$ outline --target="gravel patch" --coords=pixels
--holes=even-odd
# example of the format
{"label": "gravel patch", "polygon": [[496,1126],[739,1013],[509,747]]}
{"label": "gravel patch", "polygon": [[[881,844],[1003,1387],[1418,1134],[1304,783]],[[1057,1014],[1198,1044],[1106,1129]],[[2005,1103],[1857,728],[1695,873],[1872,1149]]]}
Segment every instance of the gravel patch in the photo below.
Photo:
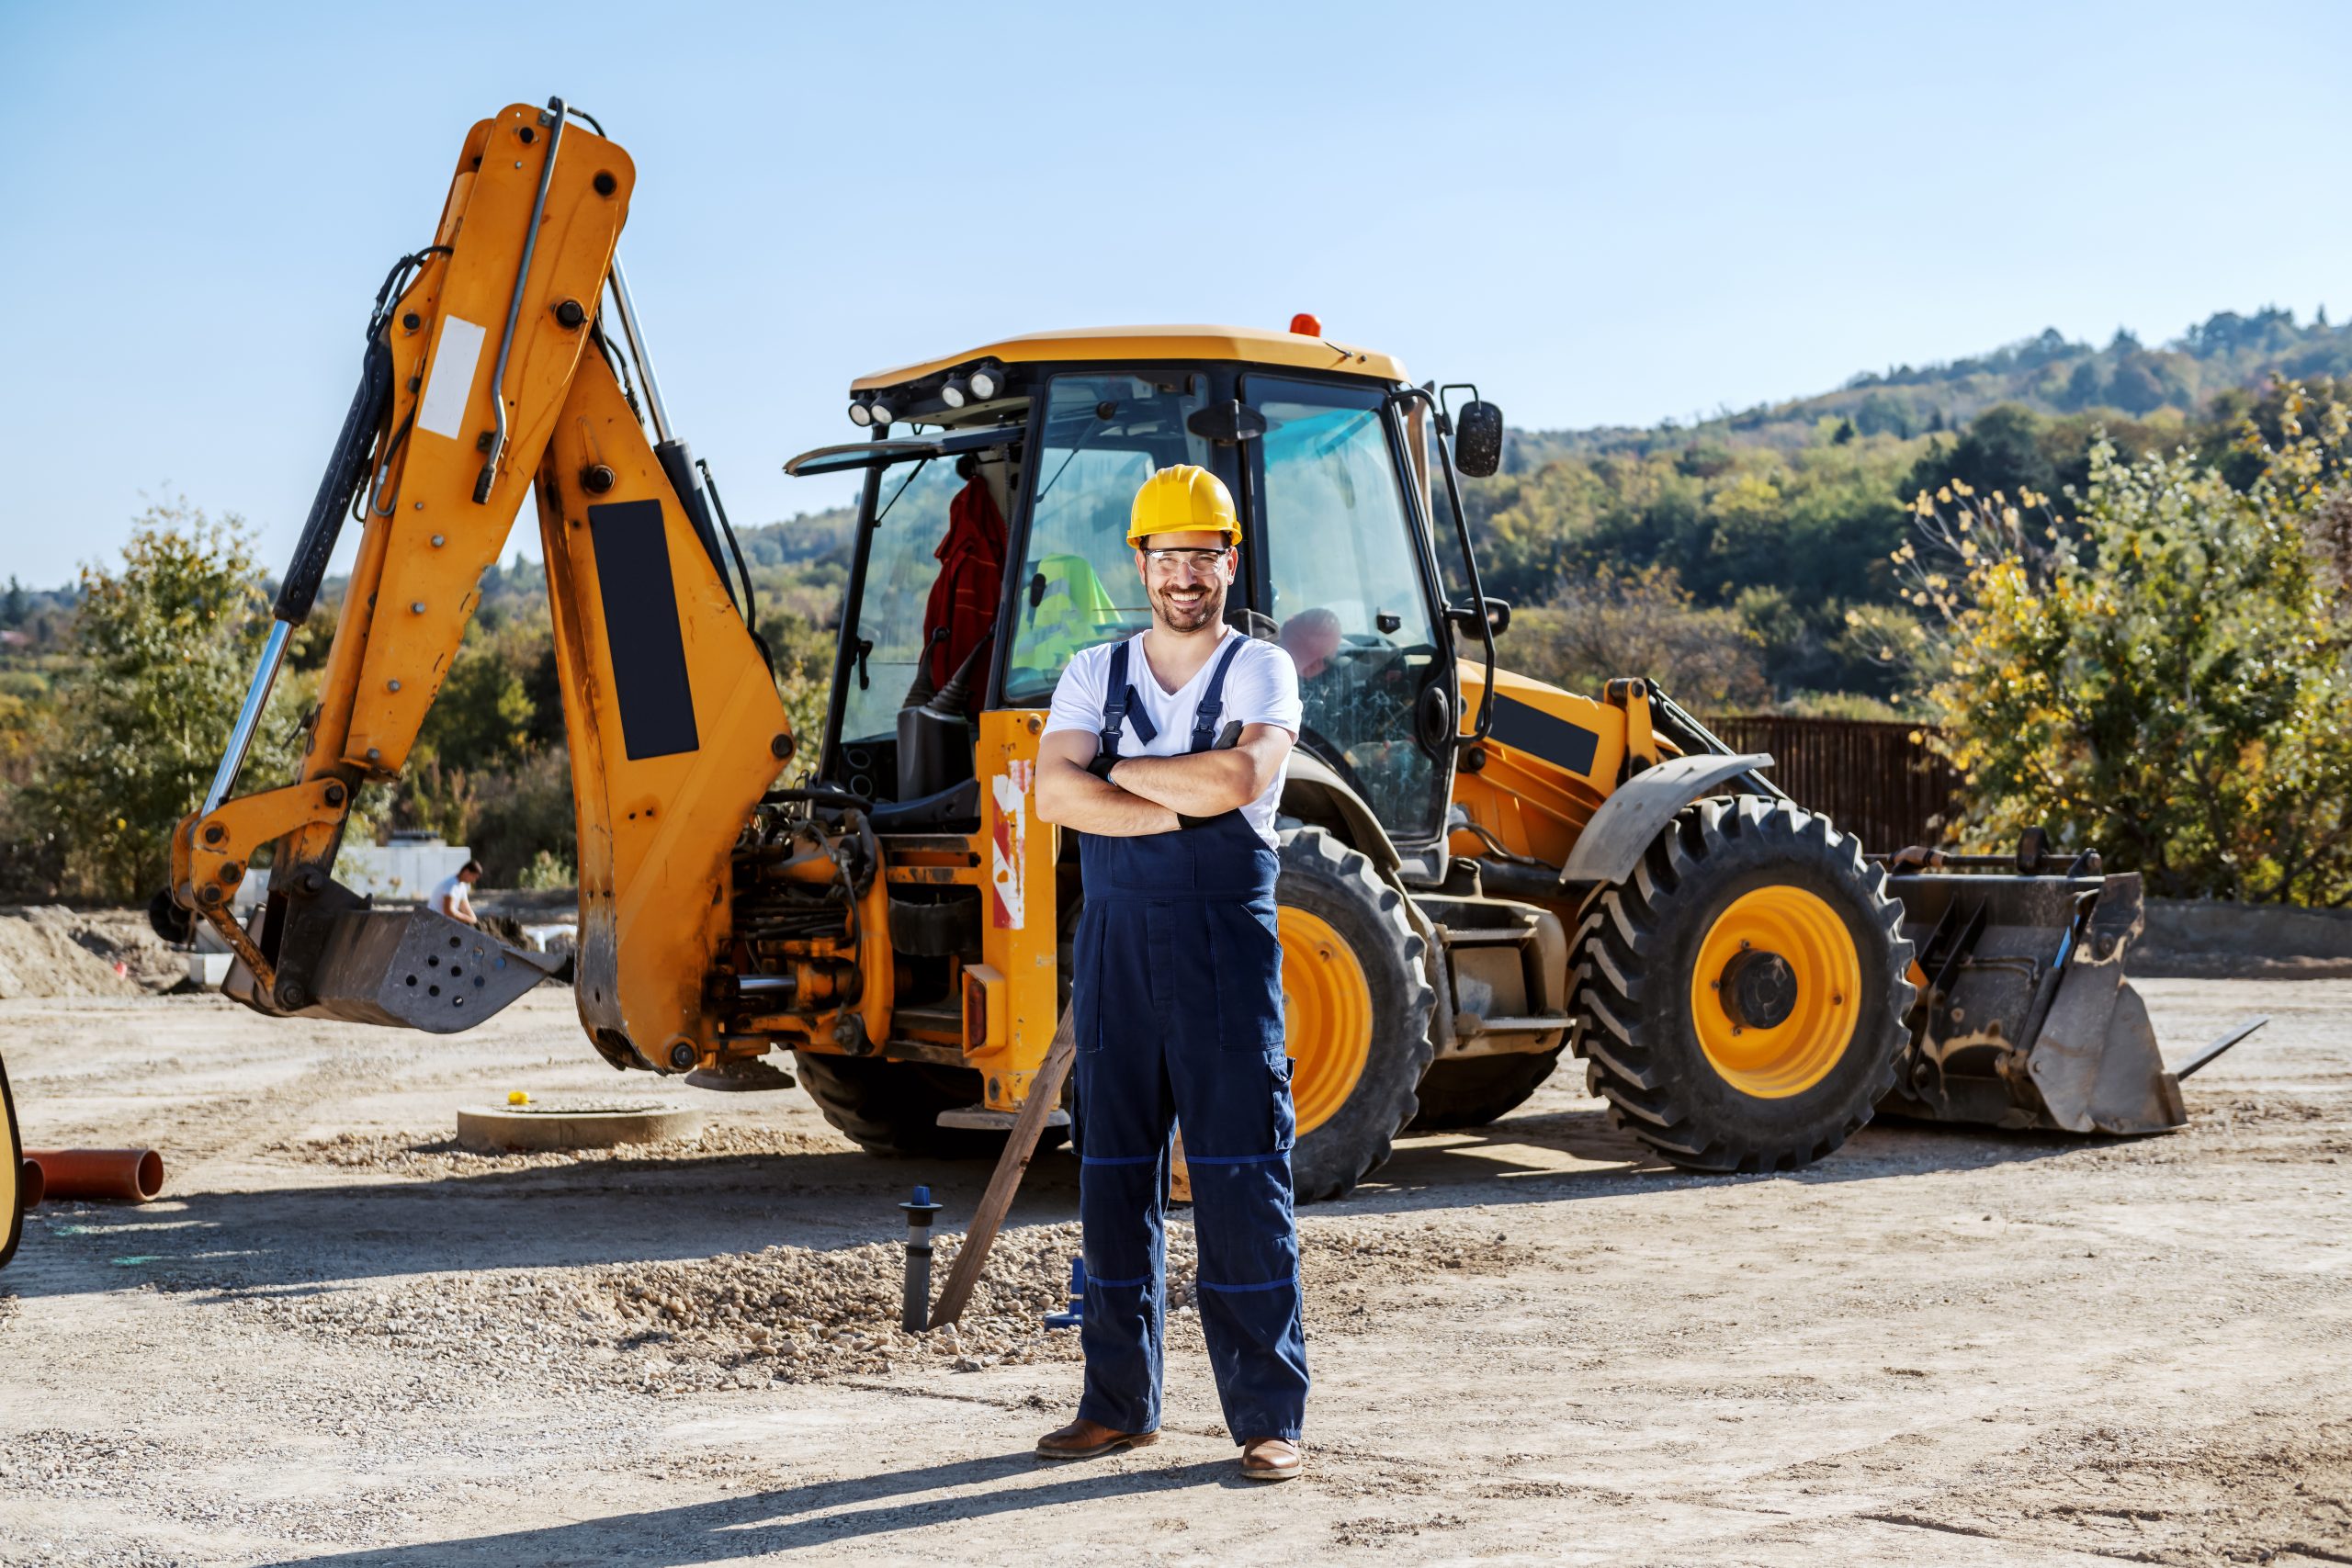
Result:
{"label": "gravel patch", "polygon": [[[232,1309],[276,1331],[342,1342],[358,1338],[483,1377],[523,1375],[543,1388],[623,1389],[658,1393],[902,1375],[922,1378],[1080,1357],[1076,1332],[1044,1328],[1044,1315],[1067,1310],[1069,1261],[1080,1250],[1080,1225],[1072,1222],[1002,1232],[962,1321],[923,1335],[899,1327],[904,1251],[896,1240],[828,1250],[786,1246],[699,1260],[436,1275],[320,1296],[237,1299]],[[1311,1335],[1358,1333],[1375,1320],[1367,1304],[1379,1293],[1429,1271],[1505,1274],[1534,1260],[1532,1249],[1454,1227],[1309,1219],[1301,1225]],[[1169,1338],[1172,1348],[1198,1346],[1195,1238],[1189,1219],[1179,1214],[1168,1226]],[[933,1292],[944,1281],[962,1239],[946,1234],[934,1244]]]}
{"label": "gravel patch", "polygon": [[642,1163],[701,1157],[776,1156],[855,1152],[856,1145],[839,1135],[757,1125],[708,1126],[695,1137],[595,1149],[483,1152],[464,1148],[451,1136],[413,1133],[341,1133],[330,1138],[278,1141],[259,1151],[269,1163],[321,1166],[424,1179],[606,1163]]}

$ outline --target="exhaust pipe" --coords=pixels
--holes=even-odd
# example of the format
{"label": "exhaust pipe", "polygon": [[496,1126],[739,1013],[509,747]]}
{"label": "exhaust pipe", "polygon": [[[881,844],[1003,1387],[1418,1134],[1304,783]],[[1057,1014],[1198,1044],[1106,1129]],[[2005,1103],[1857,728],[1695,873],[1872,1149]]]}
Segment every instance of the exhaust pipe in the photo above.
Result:
{"label": "exhaust pipe", "polygon": [[165,1177],[161,1155],[153,1149],[77,1150],[26,1150],[24,1158],[37,1172],[28,1182],[28,1190],[54,1199],[113,1200],[143,1202],[159,1195]]}

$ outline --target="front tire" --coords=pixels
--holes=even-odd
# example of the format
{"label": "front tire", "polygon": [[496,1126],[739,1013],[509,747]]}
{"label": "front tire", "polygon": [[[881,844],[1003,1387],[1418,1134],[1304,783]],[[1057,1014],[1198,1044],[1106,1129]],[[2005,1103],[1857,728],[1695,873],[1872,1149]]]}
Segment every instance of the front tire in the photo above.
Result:
{"label": "front tire", "polygon": [[1864,1123],[1893,1083],[1915,989],[1905,976],[1914,955],[1881,868],[1863,862],[1858,840],[1787,802],[1747,797],[1703,800],[1682,811],[1649,848],[1629,881],[1605,890],[1589,908],[1574,947],[1579,1043],[1592,1089],[1609,1101],[1613,1122],[1674,1164],[1711,1173],[1793,1169],[1825,1156]]}

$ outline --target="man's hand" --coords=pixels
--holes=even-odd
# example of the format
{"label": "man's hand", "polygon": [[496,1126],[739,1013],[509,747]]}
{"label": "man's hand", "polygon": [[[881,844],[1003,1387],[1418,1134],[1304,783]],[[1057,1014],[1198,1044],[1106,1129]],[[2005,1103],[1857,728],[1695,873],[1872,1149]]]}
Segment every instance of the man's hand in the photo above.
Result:
{"label": "man's hand", "polygon": [[1132,795],[1159,804],[1186,818],[1206,818],[1246,807],[1272,785],[1295,743],[1294,735],[1276,725],[1258,724],[1243,728],[1238,743],[1231,749],[1167,757],[1117,759],[1109,782]]}
{"label": "man's hand", "polygon": [[1040,820],[1107,837],[1132,837],[1176,830],[1181,827],[1176,811],[1132,794],[1090,771],[1100,749],[1099,737],[1084,731],[1064,730],[1046,735],[1040,743],[1035,794],[1036,809]]}

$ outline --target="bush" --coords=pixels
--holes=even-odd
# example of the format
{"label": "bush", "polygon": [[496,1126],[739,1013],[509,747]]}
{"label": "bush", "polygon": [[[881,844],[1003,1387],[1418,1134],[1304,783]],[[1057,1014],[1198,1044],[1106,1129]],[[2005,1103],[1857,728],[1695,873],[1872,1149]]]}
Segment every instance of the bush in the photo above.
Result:
{"label": "bush", "polygon": [[[243,526],[232,517],[215,522],[180,502],[152,507],[135,525],[119,570],[85,567],[65,672],[59,678],[46,728],[31,748],[31,777],[9,797],[7,831],[56,868],[60,892],[77,897],[141,902],[168,879],[170,835],[178,818],[198,807],[220,760],[271,620],[262,578]],[[288,673],[281,678],[246,760],[244,780],[290,778],[298,755],[301,682]]]}
{"label": "bush", "polygon": [[2028,824],[2047,824],[2064,843],[2101,849],[2110,869],[2141,871],[2154,894],[2335,905],[2352,901],[2352,622],[2321,525],[2338,515],[2350,418],[2334,396],[2315,401],[2294,393],[2277,446],[2249,423],[2241,442],[2258,468],[2243,491],[2187,452],[2124,463],[2104,441],[2095,446],[2078,521],[2062,524],[2037,495],[1984,494],[1957,480],[1916,502],[1929,547],[1899,551],[1914,604],[1931,612],[1928,704],[1945,727],[1939,745],[1963,774],[1963,836],[1973,848],[1998,848]]}
{"label": "bush", "polygon": [[498,886],[519,886],[525,872],[544,855],[571,865],[577,865],[577,827],[567,750],[553,746],[534,753],[511,772],[480,776],[476,782],[478,805],[468,841],[474,856],[484,863],[484,882]]}
{"label": "bush", "polygon": [[571,861],[546,850],[540,850],[514,880],[518,888],[528,890],[567,889],[575,886],[577,879],[575,867]]}
{"label": "bush", "polygon": [[1610,677],[1638,676],[1653,680],[1683,706],[1701,711],[1746,711],[1770,695],[1759,661],[1760,642],[1734,610],[1697,610],[1672,570],[1653,567],[1641,572],[1602,577],[1559,592],[1547,604],[1516,615],[1508,636],[1509,663],[1518,671],[1596,698]]}

